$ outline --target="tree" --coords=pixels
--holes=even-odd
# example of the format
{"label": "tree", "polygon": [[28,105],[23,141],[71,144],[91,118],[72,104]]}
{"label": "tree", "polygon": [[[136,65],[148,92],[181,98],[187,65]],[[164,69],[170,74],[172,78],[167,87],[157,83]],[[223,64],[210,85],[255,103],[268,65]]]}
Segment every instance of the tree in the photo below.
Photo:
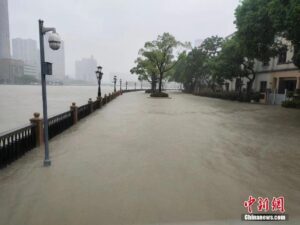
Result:
{"label": "tree", "polygon": [[172,69],[178,62],[181,59],[180,54],[176,57],[175,55],[175,51],[179,46],[186,46],[175,39],[172,35],[168,33],[164,33],[163,35],[159,35],[157,39],[153,41],[145,43],[144,48],[139,51],[139,54],[142,61],[145,60],[158,72],[159,92],[161,92],[162,88],[162,81],[166,73]]}
{"label": "tree", "polygon": [[211,36],[213,37],[206,38],[202,43],[200,46],[200,49],[206,54],[208,58],[213,58],[217,56],[221,50],[224,39],[221,37],[215,36]]}
{"label": "tree", "polygon": [[[244,61],[244,59],[243,55],[238,46],[238,44],[234,37],[231,39],[227,39],[223,44],[222,49],[220,53],[214,62],[213,68],[213,72],[214,74],[220,82],[224,82],[226,80],[232,80],[235,78],[243,79],[241,78],[245,75],[241,66]],[[241,91],[241,87],[239,87],[239,91]]]}
{"label": "tree", "polygon": [[174,68],[171,72],[173,80],[183,83],[186,91],[191,91],[189,92],[195,91],[196,88],[206,87],[210,87],[214,89],[215,84],[217,80],[215,78],[212,73],[212,68],[213,62],[218,55],[221,49],[224,39],[220,37],[216,36],[211,36],[213,37],[206,38],[200,46],[192,49],[189,53],[182,56],[181,60]]}
{"label": "tree", "polygon": [[155,66],[147,59],[143,59],[140,57],[139,56],[135,62],[136,64],[138,64],[129,71],[133,74],[137,74],[139,76],[139,80],[147,80],[151,85],[151,91],[154,92],[155,92],[158,78],[158,73],[159,73]]}
{"label": "tree", "polygon": [[200,46],[200,50],[206,55],[204,65],[204,70],[207,77],[208,75],[207,82],[208,86],[212,88],[211,89],[215,91],[215,89],[216,85],[221,83],[221,79],[220,81],[217,76],[216,77],[213,71],[213,70],[216,58],[217,58],[222,48],[223,42],[224,44],[224,39],[221,37],[216,36],[212,36],[210,37],[205,39],[201,45]]}
{"label": "tree", "polygon": [[291,41],[294,47],[294,52],[293,61],[296,66],[300,68],[300,0],[272,0],[268,5],[268,12],[273,23],[274,28],[278,34]]}
{"label": "tree", "polygon": [[244,0],[240,6],[236,9],[236,14],[237,35],[244,48],[246,56],[253,59],[254,58],[264,62],[268,61],[272,57],[282,48],[282,44],[278,42],[276,37],[282,37],[292,42],[294,46],[294,53],[293,60],[296,66],[300,67],[300,0]]}

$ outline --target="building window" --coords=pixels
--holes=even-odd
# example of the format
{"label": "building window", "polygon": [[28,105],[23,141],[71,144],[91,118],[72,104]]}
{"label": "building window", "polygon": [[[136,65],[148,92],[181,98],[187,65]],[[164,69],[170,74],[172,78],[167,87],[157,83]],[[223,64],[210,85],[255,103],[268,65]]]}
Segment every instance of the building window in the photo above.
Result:
{"label": "building window", "polygon": [[281,49],[283,50],[280,50],[278,57],[278,64],[285,64],[287,59],[287,50],[285,49]]}
{"label": "building window", "polygon": [[284,94],[286,89],[289,92],[294,92],[296,88],[297,79],[296,81],[295,77],[293,80],[293,78],[289,78],[285,79],[281,78],[279,81],[279,88],[278,93],[280,94]]}
{"label": "building window", "polygon": [[229,83],[225,83],[225,89],[228,93],[229,89]]}
{"label": "building window", "polygon": [[261,81],[260,84],[260,92],[266,92],[267,86],[267,82],[265,81]]}

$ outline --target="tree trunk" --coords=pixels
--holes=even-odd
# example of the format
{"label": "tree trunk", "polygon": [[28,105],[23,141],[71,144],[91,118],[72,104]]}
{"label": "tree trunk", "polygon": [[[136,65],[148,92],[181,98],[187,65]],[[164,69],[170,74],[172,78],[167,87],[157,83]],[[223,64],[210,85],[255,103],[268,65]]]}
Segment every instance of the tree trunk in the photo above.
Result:
{"label": "tree trunk", "polygon": [[163,92],[162,91],[162,80],[163,76],[164,75],[160,74],[159,81],[159,93]]}
{"label": "tree trunk", "polygon": [[254,76],[251,78],[248,77],[249,81],[249,85],[247,87],[247,92],[248,94],[251,93],[252,88],[254,81],[256,77],[256,74],[255,73],[251,74]]}

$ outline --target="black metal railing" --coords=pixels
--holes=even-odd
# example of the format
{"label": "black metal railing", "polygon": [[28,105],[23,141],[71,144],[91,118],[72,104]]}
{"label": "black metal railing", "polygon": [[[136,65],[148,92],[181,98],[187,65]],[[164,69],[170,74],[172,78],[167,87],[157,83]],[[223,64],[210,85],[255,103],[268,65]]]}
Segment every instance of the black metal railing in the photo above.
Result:
{"label": "black metal railing", "polygon": [[100,108],[100,101],[97,100],[93,102],[93,110],[96,110]]}
{"label": "black metal railing", "polygon": [[78,107],[78,120],[80,120],[87,116],[91,113],[90,104],[88,104]]}
{"label": "black metal railing", "polygon": [[36,147],[36,130],[35,125],[28,125],[28,126],[6,133],[0,136],[0,168],[3,168],[23,155],[28,151]]}
{"label": "black metal railing", "polygon": [[72,111],[68,111],[61,114],[55,116],[48,119],[48,124],[49,139],[50,139],[57,135],[61,133],[73,125],[73,113]]}

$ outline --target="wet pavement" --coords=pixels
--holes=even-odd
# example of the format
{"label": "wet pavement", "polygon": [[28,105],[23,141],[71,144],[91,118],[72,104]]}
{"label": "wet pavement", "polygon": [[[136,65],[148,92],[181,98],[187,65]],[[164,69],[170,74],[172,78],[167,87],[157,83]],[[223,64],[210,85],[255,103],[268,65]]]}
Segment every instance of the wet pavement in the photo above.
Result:
{"label": "wet pavement", "polygon": [[[247,223],[241,221],[241,214],[246,213],[243,203],[250,195],[263,197],[284,196],[286,212],[291,220],[279,224],[300,224],[300,111],[273,106],[240,103],[200,97],[173,92],[170,99],[152,99],[142,92],[125,94],[54,139],[50,143],[52,166],[48,168],[42,168],[43,148],[35,149],[7,168],[0,171],[0,224],[7,225],[99,224],[103,225],[160,224],[260,224],[256,222]],[[265,222],[261,224],[275,224]]]}

